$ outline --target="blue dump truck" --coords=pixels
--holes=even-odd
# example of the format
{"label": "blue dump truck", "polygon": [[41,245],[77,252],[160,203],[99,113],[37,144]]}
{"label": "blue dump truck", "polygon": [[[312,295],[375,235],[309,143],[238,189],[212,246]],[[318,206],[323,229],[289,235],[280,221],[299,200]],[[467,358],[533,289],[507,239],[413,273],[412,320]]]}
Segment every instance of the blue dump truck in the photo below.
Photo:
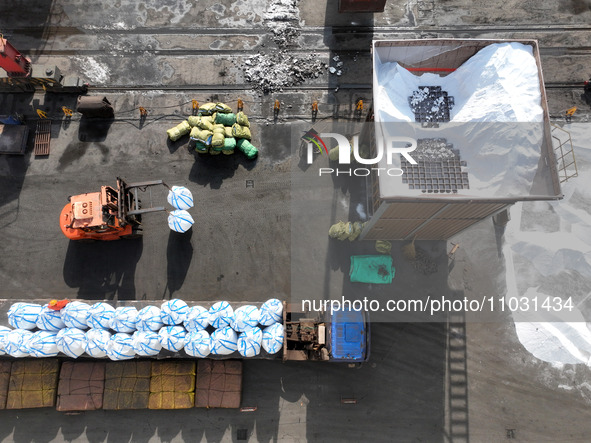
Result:
{"label": "blue dump truck", "polygon": [[301,306],[284,303],[283,320],[285,333],[282,357],[284,361],[303,360],[355,363],[365,362],[369,359],[370,351],[370,324],[367,320],[367,312],[345,309],[321,312],[304,312],[297,309]]}

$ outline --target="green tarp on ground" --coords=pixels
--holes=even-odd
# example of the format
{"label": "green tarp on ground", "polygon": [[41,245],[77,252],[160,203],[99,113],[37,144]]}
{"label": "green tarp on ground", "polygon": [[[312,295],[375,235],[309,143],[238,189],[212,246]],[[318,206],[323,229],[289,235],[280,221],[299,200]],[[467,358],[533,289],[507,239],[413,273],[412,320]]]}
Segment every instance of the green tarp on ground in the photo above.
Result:
{"label": "green tarp on ground", "polygon": [[392,262],[393,261],[391,256],[378,255],[363,255],[359,256],[351,256],[350,279],[351,282],[386,284],[392,283],[395,273],[395,269]]}

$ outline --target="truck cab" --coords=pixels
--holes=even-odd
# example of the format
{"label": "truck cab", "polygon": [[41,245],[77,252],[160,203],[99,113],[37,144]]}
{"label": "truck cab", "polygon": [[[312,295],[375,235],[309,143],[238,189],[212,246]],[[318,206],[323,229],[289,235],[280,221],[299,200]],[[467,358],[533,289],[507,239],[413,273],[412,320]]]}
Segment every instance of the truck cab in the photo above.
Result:
{"label": "truck cab", "polygon": [[311,360],[336,362],[359,363],[367,361],[369,357],[369,325],[366,312],[349,309],[342,309],[329,312],[303,312],[294,304],[287,304],[284,309],[284,321],[285,331],[283,355],[283,360]]}

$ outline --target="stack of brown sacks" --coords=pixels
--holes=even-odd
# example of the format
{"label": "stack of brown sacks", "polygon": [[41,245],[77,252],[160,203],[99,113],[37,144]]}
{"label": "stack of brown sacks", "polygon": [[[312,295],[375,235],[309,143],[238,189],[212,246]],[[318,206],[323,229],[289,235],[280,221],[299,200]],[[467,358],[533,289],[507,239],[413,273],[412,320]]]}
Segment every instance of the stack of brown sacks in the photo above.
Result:
{"label": "stack of brown sacks", "polygon": [[195,407],[219,408],[240,408],[242,385],[242,361],[238,360],[198,360],[196,395]]}
{"label": "stack of brown sacks", "polygon": [[105,389],[103,401],[103,409],[113,410],[132,409],[147,409],[150,392],[150,386],[151,366],[152,362],[148,361],[124,361],[122,362],[108,362],[106,367],[105,380]]}
{"label": "stack of brown sacks", "polygon": [[195,361],[157,361],[152,363],[151,373],[149,403],[148,405],[149,409],[181,409],[190,408],[194,406],[195,376]]}
{"label": "stack of brown sacks", "polygon": [[56,359],[41,359],[37,360],[20,360],[14,361],[12,365],[7,398],[6,409],[15,409],[49,407],[53,407],[55,403],[57,382],[59,370],[59,361]]}
{"label": "stack of brown sacks", "polygon": [[229,106],[223,103],[206,103],[198,109],[198,115],[190,117],[175,127],[167,131],[168,137],[174,142],[184,135],[190,134],[190,147],[194,148],[196,152],[203,154],[208,153],[212,155],[224,154],[228,155],[233,154],[236,148],[245,154],[248,159],[254,159],[258,154],[258,149],[250,143],[251,136],[249,119],[243,111],[233,114]]}
{"label": "stack of brown sacks", "polygon": [[12,363],[11,361],[2,360],[0,363],[0,409],[6,409],[6,403]]}
{"label": "stack of brown sacks", "polygon": [[58,389],[58,396],[56,409],[59,411],[84,411],[101,409],[103,404],[103,395],[105,380],[105,362],[68,362],[63,363],[61,368]]}

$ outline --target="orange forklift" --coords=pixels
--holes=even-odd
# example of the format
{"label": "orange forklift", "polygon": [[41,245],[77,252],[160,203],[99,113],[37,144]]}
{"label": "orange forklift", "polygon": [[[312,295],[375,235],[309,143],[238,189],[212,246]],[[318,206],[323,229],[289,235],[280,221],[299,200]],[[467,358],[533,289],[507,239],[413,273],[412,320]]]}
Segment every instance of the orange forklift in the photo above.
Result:
{"label": "orange forklift", "polygon": [[[101,192],[87,193],[69,197],[69,203],[65,205],[60,215],[60,226],[64,235],[71,240],[102,241],[107,241],[138,238],[142,236],[141,217],[144,213],[165,211],[165,207],[152,207],[152,187],[162,185],[169,188],[162,180],[147,181],[130,184],[126,184],[123,179],[117,178],[117,187],[101,186]],[[148,191],[150,202],[150,207],[142,208],[138,193]]]}

